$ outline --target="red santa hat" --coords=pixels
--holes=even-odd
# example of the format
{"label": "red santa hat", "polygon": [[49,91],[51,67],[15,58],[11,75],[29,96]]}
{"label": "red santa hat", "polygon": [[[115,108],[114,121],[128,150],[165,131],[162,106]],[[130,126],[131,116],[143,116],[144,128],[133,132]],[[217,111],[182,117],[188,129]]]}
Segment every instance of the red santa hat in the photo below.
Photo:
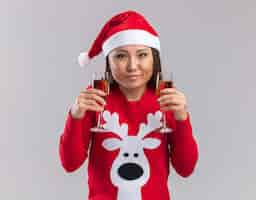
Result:
{"label": "red santa hat", "polygon": [[93,57],[98,55],[103,51],[105,58],[109,53],[110,51],[116,48],[124,45],[133,44],[138,44],[147,46],[155,48],[160,51],[160,44],[159,37],[157,33],[147,20],[142,15],[135,11],[129,10],[118,14],[114,16],[105,24],[93,43],[89,51],[85,52],[81,52],[78,58],[79,65],[82,67],[86,65]]}

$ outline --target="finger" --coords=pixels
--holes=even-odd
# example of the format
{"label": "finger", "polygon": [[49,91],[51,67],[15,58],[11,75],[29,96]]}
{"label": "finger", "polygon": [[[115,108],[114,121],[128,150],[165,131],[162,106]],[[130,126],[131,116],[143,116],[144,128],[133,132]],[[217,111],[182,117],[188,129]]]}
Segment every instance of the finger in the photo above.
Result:
{"label": "finger", "polygon": [[185,96],[183,92],[180,91],[175,88],[166,88],[162,90],[160,90],[160,94],[161,96],[167,94],[178,94],[182,96]]}
{"label": "finger", "polygon": [[87,110],[99,112],[104,110],[104,109],[103,107],[99,105],[94,101],[87,100],[87,102],[79,102],[78,107],[79,105],[79,108],[83,110]]}
{"label": "finger", "polygon": [[102,105],[105,105],[106,103],[105,99],[98,95],[94,93],[88,94],[89,93],[85,94],[81,93],[81,96],[80,97],[84,99],[90,99],[96,101]]}
{"label": "finger", "polygon": [[101,112],[105,109],[102,107],[98,106],[94,106],[90,105],[89,107],[88,105],[88,110],[97,112]]}
{"label": "finger", "polygon": [[164,95],[159,98],[158,99],[159,104],[161,102],[163,102],[167,100],[167,101],[171,101],[177,99],[185,99],[184,96],[177,94],[166,94]]}
{"label": "finger", "polygon": [[165,105],[171,105],[169,104],[176,105],[185,104],[186,102],[184,98],[179,96],[175,96],[177,97],[168,98],[163,100],[159,102],[160,106]]}
{"label": "finger", "polygon": [[184,105],[167,105],[169,106],[164,106],[159,108],[163,111],[168,111],[172,110],[173,111],[177,111],[183,109],[184,109]]}
{"label": "finger", "polygon": [[85,92],[83,89],[83,93],[86,93],[93,94],[91,93],[96,94],[100,96],[106,96],[107,94],[103,91],[98,89],[92,88],[87,89]]}
{"label": "finger", "polygon": [[94,101],[96,100],[88,99],[79,99],[79,103],[89,105],[87,106],[91,105],[95,105],[98,104]]}
{"label": "finger", "polygon": [[103,106],[97,103],[95,100],[91,99],[81,99],[80,98],[79,103],[84,104],[88,106],[93,106],[102,108],[101,107],[103,108]]}
{"label": "finger", "polygon": [[160,91],[160,95],[166,94],[170,94],[175,93],[177,92],[176,88],[165,88],[161,90]]}

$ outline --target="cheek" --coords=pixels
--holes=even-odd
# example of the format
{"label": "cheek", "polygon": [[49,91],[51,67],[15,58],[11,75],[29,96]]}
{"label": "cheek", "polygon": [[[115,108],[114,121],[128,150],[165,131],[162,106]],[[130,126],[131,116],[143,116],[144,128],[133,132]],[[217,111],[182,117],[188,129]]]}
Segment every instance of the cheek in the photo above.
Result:
{"label": "cheek", "polygon": [[111,71],[114,77],[115,74],[118,74],[118,72],[120,69],[119,65],[117,64],[119,63],[114,62],[112,58],[110,58],[109,61],[109,66]]}
{"label": "cheek", "polygon": [[114,65],[110,66],[111,71],[114,78],[114,79],[118,79],[122,78],[124,71],[122,70],[123,68],[121,66],[117,65]]}
{"label": "cheek", "polygon": [[144,71],[146,75],[147,76],[151,77],[153,73],[153,63],[152,62],[148,62],[146,63],[145,64]]}
{"label": "cheek", "polygon": [[151,78],[153,74],[153,69],[149,70],[146,72],[146,78],[148,82]]}
{"label": "cheek", "polygon": [[113,70],[112,73],[113,78],[116,80],[120,79],[120,72],[116,70]]}

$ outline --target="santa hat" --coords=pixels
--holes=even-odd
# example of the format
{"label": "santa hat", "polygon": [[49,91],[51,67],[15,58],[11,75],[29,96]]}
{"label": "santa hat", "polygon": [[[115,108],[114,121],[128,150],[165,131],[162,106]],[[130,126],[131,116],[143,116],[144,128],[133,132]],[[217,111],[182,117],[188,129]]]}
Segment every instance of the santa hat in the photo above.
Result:
{"label": "santa hat", "polygon": [[133,44],[138,44],[147,46],[155,48],[160,51],[160,44],[159,37],[157,33],[154,29],[144,17],[136,11],[129,10],[118,14],[114,16],[105,24],[93,43],[89,51],[85,52],[81,52],[78,58],[78,61],[81,67],[85,66],[91,59],[99,54],[103,51],[104,56],[106,57],[110,51],[116,48],[124,45]]}

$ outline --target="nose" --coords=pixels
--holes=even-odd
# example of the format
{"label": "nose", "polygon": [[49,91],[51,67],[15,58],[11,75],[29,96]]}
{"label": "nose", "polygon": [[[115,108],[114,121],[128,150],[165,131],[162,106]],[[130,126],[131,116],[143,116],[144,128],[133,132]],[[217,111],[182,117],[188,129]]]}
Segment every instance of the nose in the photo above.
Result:
{"label": "nose", "polygon": [[136,70],[138,66],[138,62],[136,57],[132,56],[129,58],[129,61],[127,67],[127,71],[129,72],[136,71]]}
{"label": "nose", "polygon": [[143,168],[137,164],[135,163],[125,163],[127,164],[123,164],[118,170],[118,172],[119,176],[123,178],[123,179],[130,180],[134,180],[140,178],[142,176],[144,172],[143,173]]}

